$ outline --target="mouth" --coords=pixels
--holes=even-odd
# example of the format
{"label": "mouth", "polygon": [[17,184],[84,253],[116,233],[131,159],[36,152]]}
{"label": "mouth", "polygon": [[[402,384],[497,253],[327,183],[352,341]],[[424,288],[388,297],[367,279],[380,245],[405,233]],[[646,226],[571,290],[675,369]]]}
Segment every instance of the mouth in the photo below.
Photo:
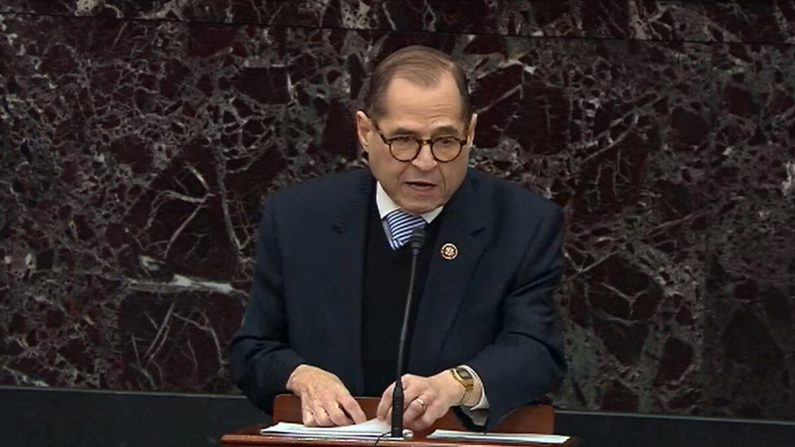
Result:
{"label": "mouth", "polygon": [[436,184],[430,182],[420,181],[409,181],[405,184],[412,189],[418,191],[424,192],[425,191],[429,191],[435,187],[436,187]]}

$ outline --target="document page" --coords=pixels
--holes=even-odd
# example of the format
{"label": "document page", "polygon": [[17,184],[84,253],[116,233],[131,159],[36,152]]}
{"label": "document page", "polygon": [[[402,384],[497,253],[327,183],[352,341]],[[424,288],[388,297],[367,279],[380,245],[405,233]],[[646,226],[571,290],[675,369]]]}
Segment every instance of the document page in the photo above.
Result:
{"label": "document page", "polygon": [[529,442],[551,444],[562,444],[569,440],[569,436],[536,434],[526,433],[483,433],[452,430],[443,430],[439,429],[428,435],[427,439],[444,440],[458,440],[507,443],[527,443]]}

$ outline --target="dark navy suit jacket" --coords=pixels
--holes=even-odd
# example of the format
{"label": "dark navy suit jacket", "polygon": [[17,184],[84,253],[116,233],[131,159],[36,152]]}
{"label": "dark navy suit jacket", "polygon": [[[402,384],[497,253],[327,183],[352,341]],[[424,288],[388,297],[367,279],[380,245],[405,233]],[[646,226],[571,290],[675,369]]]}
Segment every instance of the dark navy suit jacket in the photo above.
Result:
{"label": "dark navy suit jacket", "polygon": [[[562,271],[562,212],[550,202],[512,183],[469,169],[463,183],[444,208],[434,248],[425,285],[416,316],[415,328],[407,372],[425,377],[464,363],[480,375],[490,404],[487,429],[516,407],[537,399],[558,386],[566,370],[560,322],[552,296]],[[284,392],[287,380],[294,368],[304,362],[335,373],[355,396],[363,390],[361,351],[362,292],[366,228],[369,203],[374,193],[375,181],[368,170],[357,170],[306,182],[276,193],[266,204],[261,222],[252,290],[242,327],[232,339],[231,368],[235,382],[256,405],[269,412],[275,395]],[[459,252],[455,260],[446,260],[439,254],[442,244],[455,243]]]}

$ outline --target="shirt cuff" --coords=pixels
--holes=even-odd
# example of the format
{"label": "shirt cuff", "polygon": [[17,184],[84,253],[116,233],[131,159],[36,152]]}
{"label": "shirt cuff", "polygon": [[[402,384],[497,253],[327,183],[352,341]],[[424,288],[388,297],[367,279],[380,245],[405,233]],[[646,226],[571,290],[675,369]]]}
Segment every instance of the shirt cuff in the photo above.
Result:
{"label": "shirt cuff", "polygon": [[483,383],[477,373],[470,367],[466,365],[460,365],[470,373],[481,386],[481,395],[479,401],[474,406],[470,407],[462,405],[460,407],[464,414],[476,425],[481,426],[485,425],[488,415],[489,404]]}
{"label": "shirt cuff", "polygon": [[485,410],[489,408],[489,404],[488,399],[485,392],[485,387],[478,374],[470,367],[466,365],[461,365],[461,367],[465,368],[474,378],[476,382],[480,383],[480,387],[481,391],[480,397],[478,401],[475,405],[470,407],[466,407],[462,405],[462,407],[471,410]]}

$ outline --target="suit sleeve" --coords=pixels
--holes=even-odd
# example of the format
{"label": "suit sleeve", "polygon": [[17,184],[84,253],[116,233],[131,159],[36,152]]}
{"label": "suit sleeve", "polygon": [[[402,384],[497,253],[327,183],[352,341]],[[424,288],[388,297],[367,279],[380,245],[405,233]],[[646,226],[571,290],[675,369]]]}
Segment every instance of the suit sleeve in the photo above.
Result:
{"label": "suit sleeve", "polygon": [[278,204],[275,198],[266,205],[260,225],[255,267],[250,299],[246,307],[242,327],[232,338],[230,364],[233,380],[248,398],[256,405],[268,413],[272,411],[273,398],[278,394],[286,392],[286,383],[293,370],[304,361],[288,344],[288,326],[285,302],[282,269],[282,260],[280,252],[276,214]]}
{"label": "suit sleeve", "polygon": [[558,388],[566,371],[566,363],[563,350],[563,339],[559,316],[554,301],[553,294],[561,276],[563,265],[562,253],[563,229],[562,212],[557,208],[538,224],[524,257],[518,267],[515,280],[510,291],[503,301],[501,312],[502,325],[494,341],[466,364],[478,372],[489,400],[488,417],[486,423],[487,430],[493,427],[509,413],[520,406],[541,398],[548,392]]}

